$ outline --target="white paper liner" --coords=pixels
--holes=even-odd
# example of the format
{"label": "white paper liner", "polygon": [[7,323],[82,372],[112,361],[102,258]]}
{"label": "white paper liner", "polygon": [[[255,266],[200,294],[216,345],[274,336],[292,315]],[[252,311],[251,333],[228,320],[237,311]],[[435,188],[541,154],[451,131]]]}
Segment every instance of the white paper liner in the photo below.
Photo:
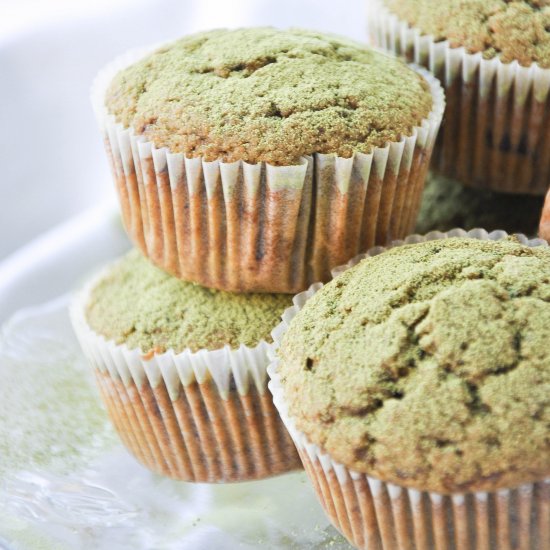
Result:
{"label": "white paper liner", "polygon": [[453,49],[447,41],[437,41],[392,14],[382,0],[367,0],[367,11],[369,39],[375,45],[427,68],[440,79],[446,89],[447,103],[445,118],[434,153],[433,168],[446,176],[457,179],[466,185],[506,192],[544,195],[550,184],[550,126],[543,123],[550,112],[550,69],[541,68],[536,62],[526,68],[517,62],[503,63],[498,58],[484,59],[482,53],[470,54],[462,47]]}
{"label": "white paper liner", "polygon": [[[521,548],[543,550],[550,548],[550,479],[494,492],[461,493],[446,495],[402,487],[352,470],[334,460],[317,445],[309,441],[306,435],[297,429],[294,419],[289,415],[280,378],[277,371],[278,361],[276,351],[290,323],[304,305],[324,284],[318,283],[293,298],[294,305],[284,312],[281,323],[272,331],[274,343],[269,353],[271,361],[267,371],[270,377],[269,388],[273,395],[275,405],[297,448],[305,468],[326,513],[334,524],[355,547],[363,549],[397,549],[426,550],[440,549],[457,550],[473,549],[480,550]],[[482,229],[465,230],[455,229],[448,232],[432,232],[425,235],[412,235],[387,247],[377,247],[352,259],[345,265],[335,268],[331,274],[336,277],[365,258],[377,255],[390,248],[410,244],[454,237],[499,240],[506,238],[508,234],[500,230],[489,233]],[[523,235],[516,235],[523,245],[548,247],[548,243],[541,239],[529,239]]]}
{"label": "white paper liner", "polygon": [[322,154],[302,158],[298,165],[277,167],[264,163],[207,161],[170,152],[166,147],[158,149],[143,137],[117,123],[104,106],[105,89],[120,70],[143,57],[144,50],[119,57],[98,74],[92,89],[92,101],[105,142],[122,209],[124,224],[134,243],[159,266],[175,276],[211,287],[232,291],[299,292],[313,282],[330,279],[330,269],[372,246],[406,236],[413,230],[425,178],[445,104],[443,91],[438,81],[425,69],[414,67],[429,83],[433,99],[433,111],[410,135],[367,154],[357,153],[351,159]]}
{"label": "white paper liner", "polygon": [[89,283],[75,298],[71,306],[71,321],[84,353],[94,369],[102,397],[112,421],[126,446],[142,463],[156,472],[187,481],[218,482],[260,479],[300,468],[300,463],[293,444],[280,419],[267,390],[267,351],[271,344],[263,341],[253,348],[242,345],[237,349],[201,350],[195,353],[188,349],[179,353],[169,350],[163,353],[144,355],[142,351],[108,340],[93,330],[86,321],[85,313],[91,290],[103,276],[103,271]]}

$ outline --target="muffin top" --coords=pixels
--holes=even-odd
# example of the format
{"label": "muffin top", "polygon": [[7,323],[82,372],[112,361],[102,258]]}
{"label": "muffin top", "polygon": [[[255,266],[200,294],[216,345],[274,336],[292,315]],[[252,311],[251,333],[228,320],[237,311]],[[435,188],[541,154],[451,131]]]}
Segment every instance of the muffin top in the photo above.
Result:
{"label": "muffin top", "polygon": [[351,469],[405,486],[442,493],[497,489],[537,480],[550,475],[550,250],[524,246],[511,239],[498,242],[456,238],[398,247],[358,263],[317,292],[292,321],[279,350],[281,379],[290,414],[299,429],[334,458]]}
{"label": "muffin top", "polygon": [[423,34],[433,35],[436,40],[449,40],[452,47],[464,46],[469,53],[483,52],[485,58],[490,58],[497,56],[505,63],[517,60],[521,65],[528,66],[535,62],[545,68],[550,67],[550,0],[522,0],[518,1],[502,0],[383,0],[391,11],[411,25],[420,29]]}
{"label": "muffin top", "polygon": [[407,135],[428,116],[432,108],[432,97],[426,81],[400,61],[343,38],[302,30],[279,30],[271,28],[247,28],[235,30],[216,30],[188,36],[161,49],[122,71],[113,79],[106,94],[106,108],[118,121],[145,136],[158,147],[166,146],[173,152],[182,152],[188,157],[202,156],[207,160],[266,162],[276,165],[297,164],[302,156],[314,153],[334,153],[348,158],[355,152],[366,152]]}
{"label": "muffin top", "polygon": [[432,175],[427,179],[415,230],[422,235],[433,230],[446,231],[459,227],[467,230],[482,227],[488,230],[502,229],[510,233],[522,233],[532,237],[536,234],[544,199],[539,196],[500,193],[462,186],[458,181],[439,176]]}
{"label": "muffin top", "polygon": [[292,302],[292,296],[283,294],[235,294],[206,288],[174,278],[154,266],[137,251],[132,251],[113,266],[91,291],[86,311],[87,322],[94,331],[118,344],[126,344],[130,349],[139,348],[145,354],[150,352],[162,353],[169,349],[180,352],[187,348],[194,352],[203,349],[212,350],[222,348],[226,345],[236,349],[242,344],[251,347],[255,346],[262,340],[271,341],[270,331],[278,324],[281,314]]}

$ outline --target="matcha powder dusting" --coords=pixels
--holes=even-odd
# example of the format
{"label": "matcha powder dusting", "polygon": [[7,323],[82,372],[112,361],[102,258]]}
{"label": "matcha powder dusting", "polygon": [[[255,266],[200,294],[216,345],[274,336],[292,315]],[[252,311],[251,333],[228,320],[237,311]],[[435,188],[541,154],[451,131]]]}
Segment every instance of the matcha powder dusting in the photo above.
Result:
{"label": "matcha powder dusting", "polygon": [[151,352],[162,353],[169,349],[180,352],[188,348],[192,351],[220,349],[227,345],[235,349],[242,344],[253,348],[262,340],[271,342],[271,330],[279,323],[281,314],[292,304],[292,296],[287,294],[251,293],[232,293],[207,288],[172,277],[151,264],[137,250],[133,250],[111,267],[92,290],[86,312],[86,319],[93,330],[118,344],[126,344],[130,349],[139,348],[145,353]]}
{"label": "matcha powder dusting", "polygon": [[426,81],[402,62],[344,38],[298,29],[284,31],[271,28],[247,28],[232,30],[217,30],[192,35],[166,46],[122,71],[114,78],[106,94],[106,108],[120,122],[161,147],[166,146],[173,152],[183,152],[187,158],[201,156],[208,160],[266,162],[277,165],[298,164],[302,156],[314,153],[335,153],[348,158],[355,152],[366,152],[407,135],[427,117],[432,108],[432,98]]}
{"label": "matcha powder dusting", "polygon": [[541,247],[531,248],[512,240],[498,242],[456,238],[398,247],[357,264],[317,292],[294,318],[279,348],[281,378],[290,412],[300,430],[338,461],[351,468],[397,484],[439,492],[490,490],[540,480],[550,475],[550,249]]}

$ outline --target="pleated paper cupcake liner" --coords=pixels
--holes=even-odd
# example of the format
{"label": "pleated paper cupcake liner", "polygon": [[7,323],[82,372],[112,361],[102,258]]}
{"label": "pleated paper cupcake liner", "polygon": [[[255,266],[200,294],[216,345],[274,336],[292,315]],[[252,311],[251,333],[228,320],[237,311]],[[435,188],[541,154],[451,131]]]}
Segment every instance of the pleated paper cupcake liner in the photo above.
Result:
{"label": "pleated paper cupcake liner", "polygon": [[550,185],[550,69],[541,68],[536,62],[525,68],[517,62],[503,63],[498,58],[484,59],[482,53],[470,54],[463,48],[452,48],[448,41],[437,41],[392,14],[385,6],[383,0],[368,0],[368,28],[371,42],[381,48],[428,68],[444,84],[447,100],[445,118],[434,153],[433,169],[466,185],[503,192],[543,195]]}
{"label": "pleated paper cupcake liner", "polygon": [[[294,419],[289,415],[279,374],[276,350],[290,323],[304,305],[323,285],[319,282],[295,297],[293,306],[285,311],[282,322],[273,332],[274,344],[270,351],[271,363],[268,369],[270,390],[282,419],[296,445],[304,466],[324,510],[336,528],[357,548],[368,550],[479,550],[506,549],[545,550],[550,548],[550,479],[492,492],[459,493],[446,495],[413,489],[386,482],[352,470],[334,460],[296,427]],[[455,237],[500,240],[508,236],[504,231],[487,232],[481,229],[468,231],[456,229],[446,233],[433,232],[424,236],[413,235],[402,241],[393,242],[388,248],[408,244]],[[366,257],[381,254],[386,248],[376,247],[333,270],[334,278]],[[519,234],[520,242],[530,246],[548,246],[546,242],[539,239],[530,240]]]}
{"label": "pleated paper cupcake liner", "polygon": [[72,323],[85,355],[94,370],[102,398],[112,421],[126,447],[141,463],[155,472],[185,481],[206,482],[227,482],[260,479],[302,468],[292,440],[283,425],[267,388],[268,343],[263,341],[253,348],[242,345],[237,349],[225,348],[212,351],[207,350],[142,354],[139,349],[130,349],[125,345],[118,345],[93,331],[86,321],[85,311],[94,281],[74,299],[71,309]]}
{"label": "pleated paper cupcake liner", "polygon": [[413,229],[432,152],[444,109],[444,94],[438,81],[426,69],[414,68],[428,81],[433,99],[433,110],[420,126],[413,128],[411,135],[366,154],[358,153],[351,158],[322,154],[303,157],[297,166],[273,166],[266,163],[251,164],[241,161],[230,163],[192,158],[160,148],[116,122],[104,105],[105,91],[114,76],[123,68],[143,57],[144,51],[128,54],[114,61],[99,74],[92,89],[92,98],[110,162],[120,201],[124,224],[133,242],[158,266],[181,279],[193,281],[205,286],[232,291],[293,293],[306,289],[312,282],[330,279],[330,269],[369,247],[403,237]]}

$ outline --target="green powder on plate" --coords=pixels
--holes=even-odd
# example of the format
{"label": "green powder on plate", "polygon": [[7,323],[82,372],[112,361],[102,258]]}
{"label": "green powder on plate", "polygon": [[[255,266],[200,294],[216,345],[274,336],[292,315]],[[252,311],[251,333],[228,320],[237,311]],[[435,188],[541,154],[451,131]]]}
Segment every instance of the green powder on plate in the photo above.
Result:
{"label": "green powder on plate", "polygon": [[46,468],[50,471],[64,473],[82,463],[86,464],[116,442],[114,432],[96,396],[93,381],[84,360],[78,352],[76,342],[69,337],[71,333],[65,308],[57,307],[40,310],[40,315],[28,314],[18,315],[6,325],[0,337],[0,480],[10,472]]}

